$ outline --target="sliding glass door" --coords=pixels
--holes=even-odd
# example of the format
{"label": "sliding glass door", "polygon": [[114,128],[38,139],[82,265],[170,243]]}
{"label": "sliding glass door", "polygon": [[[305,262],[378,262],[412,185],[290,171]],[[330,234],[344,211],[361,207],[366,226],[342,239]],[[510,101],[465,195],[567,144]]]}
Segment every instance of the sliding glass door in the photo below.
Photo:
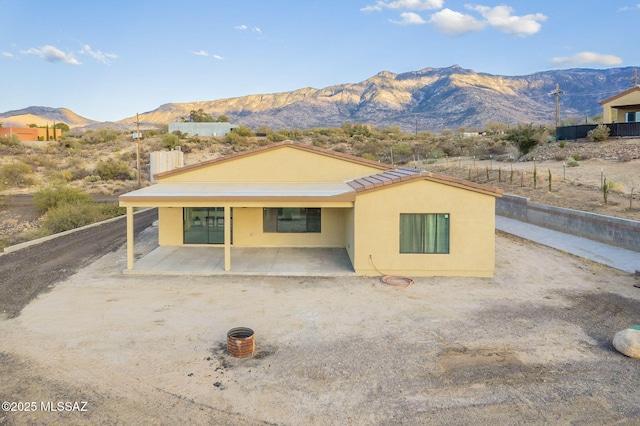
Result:
{"label": "sliding glass door", "polygon": [[184,226],[184,244],[224,244],[224,207],[196,207],[192,208],[183,208]]}

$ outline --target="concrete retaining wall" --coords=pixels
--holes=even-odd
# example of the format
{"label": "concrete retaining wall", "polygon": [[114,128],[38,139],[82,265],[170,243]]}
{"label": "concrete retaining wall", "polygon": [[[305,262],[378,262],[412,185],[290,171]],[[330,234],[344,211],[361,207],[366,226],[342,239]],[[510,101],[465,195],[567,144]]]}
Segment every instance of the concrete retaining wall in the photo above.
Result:
{"label": "concrete retaining wall", "polygon": [[640,251],[640,222],[585,212],[528,202],[526,198],[509,195],[496,199],[496,214],[515,219],[525,222],[589,239],[635,251]]}

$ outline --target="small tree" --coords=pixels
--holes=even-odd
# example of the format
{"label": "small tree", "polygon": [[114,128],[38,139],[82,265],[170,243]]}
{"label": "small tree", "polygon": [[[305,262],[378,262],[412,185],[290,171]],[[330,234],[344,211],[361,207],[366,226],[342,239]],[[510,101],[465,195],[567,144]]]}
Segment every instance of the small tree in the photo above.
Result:
{"label": "small tree", "polygon": [[507,132],[506,139],[512,143],[519,151],[523,155],[528,153],[539,143],[540,137],[544,132],[546,130],[541,126],[536,128],[531,124],[527,124],[525,125],[520,125]]}
{"label": "small tree", "polygon": [[162,136],[162,146],[166,149],[173,150],[176,146],[180,145],[180,139],[178,135],[171,133],[167,133]]}
{"label": "small tree", "polygon": [[190,112],[188,121],[195,122],[214,122],[214,121],[213,117],[209,114],[205,113],[203,109],[201,108],[197,110],[191,110]]}

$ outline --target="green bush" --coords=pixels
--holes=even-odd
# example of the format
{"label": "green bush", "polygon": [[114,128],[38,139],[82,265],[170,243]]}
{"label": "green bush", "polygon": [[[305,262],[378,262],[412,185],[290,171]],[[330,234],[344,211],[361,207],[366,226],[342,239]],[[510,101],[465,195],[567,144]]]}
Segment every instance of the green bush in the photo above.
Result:
{"label": "green bush", "polygon": [[529,153],[539,142],[546,130],[543,126],[535,127],[531,124],[527,124],[525,125],[520,125],[508,131],[506,138],[508,140],[519,150],[522,155]]}
{"label": "green bush", "polygon": [[25,152],[25,147],[16,135],[10,136],[0,136],[0,154],[19,154]]}
{"label": "green bush", "polygon": [[223,142],[224,140],[224,142],[233,146],[234,147],[245,147],[249,145],[249,141],[247,137],[245,137],[234,131],[233,131],[224,136]]}
{"label": "green bush", "polygon": [[106,161],[99,162],[94,172],[103,180],[131,180],[137,177],[135,169],[133,169],[125,162],[110,159]]}
{"label": "green bush", "polygon": [[587,136],[590,141],[605,141],[608,139],[610,132],[610,128],[603,124],[600,124],[594,129],[588,132]]}
{"label": "green bush", "polygon": [[32,167],[24,163],[21,162],[17,163],[10,163],[0,167],[0,188],[11,187],[26,187],[35,184],[35,180]]}
{"label": "green bush", "polygon": [[253,132],[250,128],[241,125],[231,131],[231,133],[235,132],[241,136],[247,137],[251,137],[255,136]]}
{"label": "green bush", "polygon": [[63,205],[77,205],[92,202],[92,197],[82,189],[74,188],[61,185],[52,187],[48,187],[41,189],[34,194],[33,200],[36,207],[40,213],[44,213],[50,210]]}
{"label": "green bush", "polygon": [[176,146],[180,145],[180,138],[178,135],[171,133],[167,133],[162,136],[162,144],[163,148],[170,150],[174,150]]}
{"label": "green bush", "polygon": [[22,144],[18,136],[14,134],[15,135],[7,136],[0,136],[0,145],[7,147],[17,147],[21,145],[23,145]]}
{"label": "green bush", "polygon": [[120,215],[124,214],[124,209],[119,207],[115,204],[104,204],[89,202],[91,203],[71,204],[62,204],[48,211],[42,226],[52,233],[57,233],[87,225],[111,218]]}
{"label": "green bush", "polygon": [[82,136],[82,142],[92,144],[110,142],[115,141],[121,133],[115,130],[108,128],[103,128],[96,130],[87,130]]}
{"label": "green bush", "polygon": [[566,163],[567,166],[570,167],[578,167],[579,165],[578,161],[574,158],[569,158]]}

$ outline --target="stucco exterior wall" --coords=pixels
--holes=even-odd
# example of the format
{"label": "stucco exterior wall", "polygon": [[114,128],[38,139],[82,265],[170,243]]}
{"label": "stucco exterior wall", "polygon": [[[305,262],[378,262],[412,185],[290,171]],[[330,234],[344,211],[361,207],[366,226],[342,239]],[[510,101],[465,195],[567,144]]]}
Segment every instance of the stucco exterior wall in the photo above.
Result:
{"label": "stucco exterior wall", "polygon": [[232,130],[230,129],[237,127],[227,122],[175,122],[169,123],[168,128],[169,134],[175,131],[179,131],[190,136],[225,136]]}
{"label": "stucco exterior wall", "polygon": [[640,90],[634,90],[627,94],[611,100],[611,101],[603,103],[603,123],[620,122],[625,122],[626,120],[625,113],[629,111],[636,111],[638,108],[624,108],[628,106],[635,106],[640,105]]}
{"label": "stucco exterior wall", "polygon": [[289,147],[281,147],[281,148],[223,162],[213,164],[209,167],[205,167],[192,170],[186,170],[182,173],[165,177],[159,177],[158,181],[163,183],[170,182],[341,182],[358,177],[372,174],[381,171],[374,167],[358,164]]}
{"label": "stucco exterior wall", "polygon": [[[262,247],[345,247],[346,222],[352,209],[348,208],[322,208],[321,215],[321,233],[263,233],[263,207],[233,207],[233,246]],[[170,208],[158,208],[159,220],[159,245],[172,246],[183,246],[183,209],[178,207]]]}
{"label": "stucco exterior wall", "polygon": [[183,209],[178,207],[162,207],[158,209],[159,230],[158,231],[159,245],[164,246],[175,246],[183,244]]}
{"label": "stucco exterior wall", "polygon": [[[370,254],[376,267],[384,274],[392,274],[396,273],[413,276],[493,276],[495,264],[495,197],[423,180],[419,180],[357,195],[355,206],[354,269],[358,275],[379,275],[370,260]],[[450,215],[450,254],[400,254],[399,223],[401,213],[445,213]]]}

